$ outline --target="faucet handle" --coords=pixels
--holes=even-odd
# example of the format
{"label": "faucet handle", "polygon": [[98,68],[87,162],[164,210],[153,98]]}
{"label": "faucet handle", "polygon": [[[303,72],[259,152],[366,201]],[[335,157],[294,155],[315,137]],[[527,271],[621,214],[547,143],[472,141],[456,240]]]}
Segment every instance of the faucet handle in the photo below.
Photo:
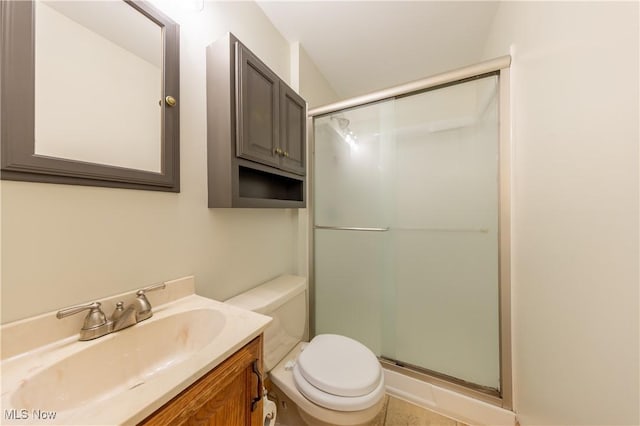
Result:
{"label": "faucet handle", "polygon": [[106,324],[107,320],[105,315],[100,308],[101,304],[100,302],[94,302],[87,304],[75,306],[63,309],[57,312],[56,317],[60,319],[76,314],[85,310],[89,310],[89,312],[85,318],[84,324],[82,328],[84,330],[95,328]]}
{"label": "faucet handle", "polygon": [[136,292],[136,296],[141,296],[148,292],[161,289],[165,289],[167,284],[163,283],[159,283],[141,289]]}
{"label": "faucet handle", "polygon": [[149,318],[152,316],[152,308],[150,303],[145,294],[146,293],[152,291],[166,288],[166,283],[160,283],[158,284],[152,285],[139,290],[136,293],[139,306],[138,307],[138,311],[136,317],[137,321],[139,322]]}

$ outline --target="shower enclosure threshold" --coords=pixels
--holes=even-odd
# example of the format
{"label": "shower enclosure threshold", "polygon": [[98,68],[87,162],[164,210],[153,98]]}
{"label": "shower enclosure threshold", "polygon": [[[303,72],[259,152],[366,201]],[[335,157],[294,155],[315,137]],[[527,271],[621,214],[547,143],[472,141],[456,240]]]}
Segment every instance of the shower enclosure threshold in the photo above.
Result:
{"label": "shower enclosure threshold", "polygon": [[497,392],[493,390],[494,395],[459,384],[437,377],[443,375],[437,373],[433,375],[407,367],[397,366],[395,362],[384,359],[380,359],[385,375],[386,390],[388,394],[464,423],[478,425],[501,425],[515,426],[517,422],[515,413],[502,407],[502,401],[498,396],[494,396]]}
{"label": "shower enclosure threshold", "polygon": [[379,359],[384,368],[388,368],[429,383],[437,384],[444,387],[450,388],[459,392],[469,394],[469,396],[478,398],[495,405],[502,406],[501,394],[498,389],[485,386],[470,382],[451,376],[404,362],[381,356]]}

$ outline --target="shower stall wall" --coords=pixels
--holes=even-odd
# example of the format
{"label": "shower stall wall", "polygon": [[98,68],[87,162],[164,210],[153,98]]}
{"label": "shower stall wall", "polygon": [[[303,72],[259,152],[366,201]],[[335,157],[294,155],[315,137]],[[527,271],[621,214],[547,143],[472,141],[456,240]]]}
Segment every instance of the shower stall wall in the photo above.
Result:
{"label": "shower stall wall", "polygon": [[500,349],[505,316],[501,316],[501,276],[504,277],[505,257],[500,255],[501,226],[506,224],[500,213],[500,73],[497,69],[420,90],[416,90],[358,105],[310,113],[313,117],[313,258],[312,321],[314,334],[335,333],[349,336],[364,343],[382,359],[502,398],[503,393],[504,356]]}

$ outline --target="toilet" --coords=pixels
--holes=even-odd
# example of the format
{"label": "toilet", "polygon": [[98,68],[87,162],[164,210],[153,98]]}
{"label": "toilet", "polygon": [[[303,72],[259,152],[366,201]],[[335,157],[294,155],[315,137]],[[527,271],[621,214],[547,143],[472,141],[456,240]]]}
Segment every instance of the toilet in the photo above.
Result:
{"label": "toilet", "polygon": [[343,426],[368,425],[383,408],[385,395],[384,374],[375,354],[362,344],[348,337],[332,334],[317,335],[309,343],[301,341],[305,332],[307,316],[306,301],[307,278],[291,275],[283,275],[224,302],[265,315],[271,316],[273,320],[264,332],[264,368],[270,379],[296,406],[301,418],[310,426],[338,425]]}

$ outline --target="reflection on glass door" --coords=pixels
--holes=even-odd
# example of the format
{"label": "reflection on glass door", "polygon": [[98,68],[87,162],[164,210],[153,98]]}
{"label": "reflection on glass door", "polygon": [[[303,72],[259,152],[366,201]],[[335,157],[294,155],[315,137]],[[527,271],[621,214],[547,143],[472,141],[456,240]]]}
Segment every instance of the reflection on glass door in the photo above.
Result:
{"label": "reflection on glass door", "polygon": [[498,222],[498,131],[497,76],[490,76],[442,88],[314,118],[315,144],[314,209],[315,317],[316,333],[340,333],[363,342],[379,356],[493,389],[499,389]]}

